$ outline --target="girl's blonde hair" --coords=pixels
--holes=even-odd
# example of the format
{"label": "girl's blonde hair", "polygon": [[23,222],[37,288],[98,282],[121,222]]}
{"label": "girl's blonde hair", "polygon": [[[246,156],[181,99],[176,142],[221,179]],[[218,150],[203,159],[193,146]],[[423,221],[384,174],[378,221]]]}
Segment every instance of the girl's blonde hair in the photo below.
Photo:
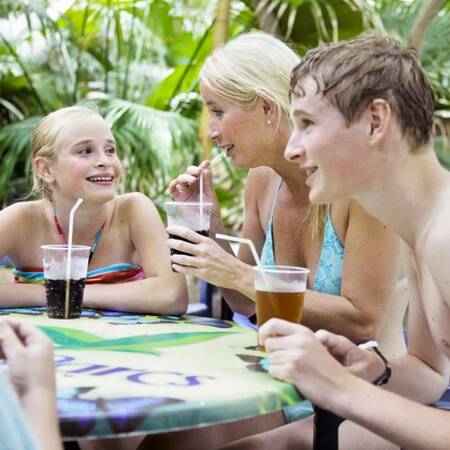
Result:
{"label": "girl's blonde hair", "polygon": [[277,128],[283,116],[289,121],[289,90],[291,73],[293,69],[300,61],[299,56],[281,41],[266,33],[256,32],[238,36],[213,52],[207,59],[200,73],[200,79],[213,93],[230,101],[247,106],[252,106],[261,98],[269,101],[276,105],[278,111]]}
{"label": "girl's blonde hair", "polygon": [[[31,156],[33,161],[38,157],[42,157],[51,162],[56,161],[56,153],[55,144],[58,136],[68,125],[78,121],[78,120],[87,116],[94,116],[101,117],[97,110],[90,107],[72,106],[59,109],[45,116],[38,124],[34,130],[31,139]],[[45,198],[51,201],[51,191],[45,181],[35,170],[33,164],[33,185],[30,195],[35,195],[41,198]]]}

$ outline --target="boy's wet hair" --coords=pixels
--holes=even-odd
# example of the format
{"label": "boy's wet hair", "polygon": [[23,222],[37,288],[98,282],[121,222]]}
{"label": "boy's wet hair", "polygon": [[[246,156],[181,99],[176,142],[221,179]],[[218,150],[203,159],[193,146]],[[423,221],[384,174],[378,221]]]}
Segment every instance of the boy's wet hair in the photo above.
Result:
{"label": "boy's wet hair", "polygon": [[388,36],[374,35],[367,35],[351,40],[322,45],[309,51],[301,62],[293,71],[291,77],[290,96],[304,96],[302,85],[306,77],[312,77],[316,82],[318,91],[327,101],[342,113],[348,126],[359,119],[361,115],[374,99],[383,99],[388,102],[404,136],[414,151],[425,147],[433,136],[434,95],[422,69],[415,50],[411,48],[406,48],[397,40]]}

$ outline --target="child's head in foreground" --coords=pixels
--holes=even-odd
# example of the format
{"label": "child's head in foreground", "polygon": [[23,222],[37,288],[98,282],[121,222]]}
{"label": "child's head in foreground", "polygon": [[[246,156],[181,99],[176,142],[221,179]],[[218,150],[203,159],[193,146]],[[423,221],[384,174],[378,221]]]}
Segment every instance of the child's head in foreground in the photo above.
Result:
{"label": "child's head in foreground", "polygon": [[57,110],[49,114],[42,119],[34,130],[31,141],[31,149],[33,165],[33,193],[48,200],[53,201],[53,190],[62,188],[78,190],[77,195],[84,197],[90,195],[89,188],[96,187],[99,191],[103,191],[115,189],[122,170],[121,164],[116,155],[115,142],[109,126],[100,114],[93,109],[80,106],[73,106]]}
{"label": "child's head in foreground", "polygon": [[368,35],[346,41],[322,45],[308,52],[302,61],[292,72],[290,94],[292,98],[304,96],[304,81],[311,77],[316,85],[317,92],[330,104],[339,110],[348,125],[357,121],[374,99],[384,99],[389,105],[402,134],[413,152],[428,147],[433,135],[434,96],[414,49],[406,48],[397,40],[387,36],[377,35]]}

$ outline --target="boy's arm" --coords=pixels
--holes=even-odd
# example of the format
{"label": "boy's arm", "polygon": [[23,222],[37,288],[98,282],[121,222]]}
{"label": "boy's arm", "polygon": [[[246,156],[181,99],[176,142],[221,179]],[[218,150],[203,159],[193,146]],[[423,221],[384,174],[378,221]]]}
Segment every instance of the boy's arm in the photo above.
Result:
{"label": "boy's arm", "polygon": [[[425,298],[421,299],[416,272],[412,260],[412,254],[406,260],[406,268],[408,280],[409,311],[408,324],[408,353],[392,362],[392,374],[391,381],[387,384],[387,389],[422,403],[430,404],[438,400],[449,383],[449,362],[446,356],[435,342],[430,328],[434,323],[430,323],[425,314],[423,302],[441,302],[438,298],[430,298],[431,291],[424,292]],[[446,329],[450,328],[449,323]]]}
{"label": "boy's arm", "polygon": [[449,412],[422,405],[376,387],[361,379],[352,376],[345,390],[338,393],[333,401],[335,405],[334,412],[349,419],[404,448],[411,450],[421,450],[425,449],[446,450],[450,441],[450,416]]}

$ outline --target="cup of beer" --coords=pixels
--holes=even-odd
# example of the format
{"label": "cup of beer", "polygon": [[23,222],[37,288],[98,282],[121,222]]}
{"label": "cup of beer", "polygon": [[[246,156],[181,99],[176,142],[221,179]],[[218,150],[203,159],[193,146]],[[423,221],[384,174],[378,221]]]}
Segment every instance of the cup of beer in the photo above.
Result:
{"label": "cup of beer", "polygon": [[[213,203],[207,202],[165,202],[165,208],[167,215],[167,226],[179,226],[188,228],[204,236],[208,236],[209,234],[211,212]],[[178,254],[185,255],[186,253],[171,248],[171,255]],[[169,234],[170,239],[177,239],[190,242],[178,236]]]}
{"label": "cup of beer", "polygon": [[[70,246],[70,259],[69,257],[69,245],[42,245],[44,275],[46,292],[47,310],[48,318],[67,319],[79,318],[81,314],[85,282],[90,251],[90,246],[74,245]],[[67,265],[70,264],[69,271]]]}
{"label": "cup of beer", "polygon": [[272,318],[280,318],[295,323],[301,323],[305,293],[309,269],[300,267],[276,265],[268,266],[261,265],[254,267],[255,275],[256,305],[257,323],[258,327],[262,326],[265,322]]}

